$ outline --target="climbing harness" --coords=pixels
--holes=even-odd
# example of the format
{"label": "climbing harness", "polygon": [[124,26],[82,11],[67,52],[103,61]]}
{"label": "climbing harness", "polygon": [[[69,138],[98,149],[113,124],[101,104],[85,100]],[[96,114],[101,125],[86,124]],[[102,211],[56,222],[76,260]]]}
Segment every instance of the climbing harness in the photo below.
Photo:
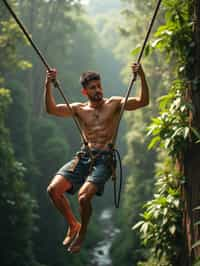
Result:
{"label": "climbing harness", "polygon": [[[130,82],[126,93],[124,102],[121,108],[119,116],[117,123],[116,129],[113,136],[112,141],[108,146],[112,154],[112,177],[114,189],[114,203],[116,208],[119,208],[120,199],[122,184],[122,167],[120,155],[119,151],[115,147],[117,137],[121,120],[132,88],[137,78],[137,73],[133,77]],[[2,0],[11,14],[22,31],[33,48],[37,54],[48,71],[51,69],[45,58],[39,49],[22,23],[10,6],[6,0]],[[71,112],[72,118],[79,131],[82,141],[90,156],[92,161],[94,161],[95,157],[92,153],[88,145],[88,143],[82,131],[81,127],[77,118],[73,112],[68,100],[64,94],[60,84],[58,80],[54,80],[53,83],[55,88],[57,88],[64,101]],[[150,34],[158,12],[162,0],[158,0],[154,13],[145,38],[138,58],[137,63],[139,64],[143,55],[144,50]],[[119,163],[119,170],[120,174],[119,181],[119,187],[117,193],[116,174],[116,170],[117,160]]]}

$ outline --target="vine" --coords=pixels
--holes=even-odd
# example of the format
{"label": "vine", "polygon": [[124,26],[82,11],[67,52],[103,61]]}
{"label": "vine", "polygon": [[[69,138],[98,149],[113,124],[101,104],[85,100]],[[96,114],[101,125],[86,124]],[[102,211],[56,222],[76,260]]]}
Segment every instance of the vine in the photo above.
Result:
{"label": "vine", "polygon": [[[188,76],[192,81],[191,63],[195,63],[193,54],[194,48],[193,33],[192,28],[193,24],[191,20],[192,16],[191,12],[192,2],[190,1],[172,0],[164,1],[165,20],[165,24],[159,27],[148,51],[157,48],[166,55],[166,64],[174,65],[170,74],[175,77],[171,87],[167,95],[163,96],[159,99],[159,115],[153,119],[148,129],[148,135],[152,137],[149,148],[157,148],[159,154],[165,153],[165,159],[163,160],[162,167],[158,169],[156,186],[154,197],[144,205],[144,212],[141,216],[143,219],[133,226],[133,229],[140,229],[141,237],[144,245],[151,247],[150,251],[156,259],[158,264],[164,257],[169,265],[177,265],[183,240],[182,225],[182,205],[180,197],[181,185],[185,182],[185,178],[180,170],[176,166],[177,159],[180,159],[181,155],[187,148],[190,141],[200,142],[200,135],[198,131],[190,125],[190,121],[189,114],[195,111],[187,96],[188,89]],[[168,163],[170,160],[170,168]]]}

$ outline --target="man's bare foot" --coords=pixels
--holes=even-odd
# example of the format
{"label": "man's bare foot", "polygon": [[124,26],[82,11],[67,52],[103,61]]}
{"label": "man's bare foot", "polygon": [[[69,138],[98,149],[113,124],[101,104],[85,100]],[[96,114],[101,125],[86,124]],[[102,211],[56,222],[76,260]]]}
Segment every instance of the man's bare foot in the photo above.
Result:
{"label": "man's bare foot", "polygon": [[76,237],[69,247],[68,250],[68,251],[72,253],[76,253],[80,251],[82,243],[84,239],[85,234],[83,233],[78,233],[76,236]]}
{"label": "man's bare foot", "polygon": [[71,243],[75,237],[79,232],[81,227],[81,225],[82,224],[78,223],[73,227],[70,227],[68,230],[67,234],[64,240],[63,241],[63,245],[65,246]]}

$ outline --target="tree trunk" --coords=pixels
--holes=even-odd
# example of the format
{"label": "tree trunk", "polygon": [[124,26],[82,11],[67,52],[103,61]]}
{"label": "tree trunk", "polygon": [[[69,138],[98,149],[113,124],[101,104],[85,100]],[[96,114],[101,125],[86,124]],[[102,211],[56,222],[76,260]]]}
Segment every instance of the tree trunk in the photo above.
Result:
{"label": "tree trunk", "polygon": [[[200,206],[200,143],[194,143],[194,141],[189,144],[188,149],[184,157],[184,174],[186,178],[186,183],[184,189],[183,196],[185,204],[184,217],[184,227],[186,239],[186,254],[182,257],[185,257],[185,261],[184,265],[191,266],[194,260],[198,257],[200,257],[200,246],[193,249],[192,246],[195,243],[200,239],[200,230],[199,226],[196,226],[195,223],[200,220],[200,211],[194,211],[194,207]],[[194,76],[193,81],[191,85],[190,91],[191,101],[194,107],[194,111],[192,114],[191,120],[190,122],[192,127],[200,131],[200,66],[200,0],[194,0],[194,39],[195,43],[194,60],[195,58],[194,65],[190,67],[194,70]]]}

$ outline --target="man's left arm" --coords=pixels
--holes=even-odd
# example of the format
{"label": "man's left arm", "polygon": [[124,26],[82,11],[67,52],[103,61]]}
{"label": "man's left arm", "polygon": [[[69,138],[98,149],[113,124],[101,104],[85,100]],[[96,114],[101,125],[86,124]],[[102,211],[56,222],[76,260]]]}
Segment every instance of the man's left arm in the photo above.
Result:
{"label": "man's left arm", "polygon": [[[145,75],[145,74],[141,65],[139,64],[133,64],[132,67],[133,74],[135,74],[135,73],[140,77],[141,83],[141,87],[139,95],[135,97],[129,97],[126,104],[125,109],[126,110],[134,110],[148,105],[149,103],[149,90]],[[121,103],[122,104],[124,103],[125,99],[126,98],[122,98]]]}

